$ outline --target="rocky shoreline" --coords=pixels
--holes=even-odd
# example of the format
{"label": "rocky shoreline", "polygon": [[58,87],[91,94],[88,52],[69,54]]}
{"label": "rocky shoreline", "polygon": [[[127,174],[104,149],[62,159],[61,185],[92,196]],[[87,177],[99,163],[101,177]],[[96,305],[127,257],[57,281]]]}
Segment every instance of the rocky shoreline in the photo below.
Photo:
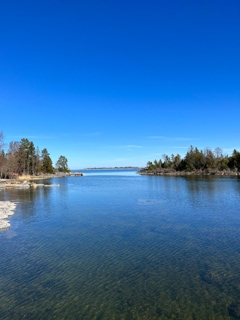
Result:
{"label": "rocky shoreline", "polygon": [[[13,179],[0,179],[0,190],[7,188],[27,189],[33,187],[31,188],[44,187],[57,187],[61,185],[57,184],[50,184],[36,183],[32,181],[43,179],[46,179],[50,177],[48,176],[40,176],[38,177],[32,177],[31,176],[29,180]],[[16,203],[9,201],[0,201],[0,231],[6,229],[10,227],[10,223],[8,219],[10,216],[14,214],[14,211],[16,207]]]}
{"label": "rocky shoreline", "polygon": [[[42,187],[57,187],[61,185],[57,184],[49,184],[35,183],[28,181],[10,180],[0,180],[0,190],[6,188],[29,189],[27,188],[33,187],[31,188]],[[10,223],[8,219],[9,217],[10,216],[14,214],[14,211],[16,207],[16,203],[9,201],[0,201],[0,231],[4,229],[6,229],[10,227]]]}
{"label": "rocky shoreline", "polygon": [[60,184],[51,184],[35,183],[30,181],[24,180],[26,181],[21,181],[13,179],[9,180],[0,180],[0,189],[3,188],[17,188],[26,189],[32,187],[34,188],[39,187],[47,187],[60,186]]}
{"label": "rocky shoreline", "polygon": [[168,169],[162,170],[155,170],[143,169],[138,172],[137,173],[141,175],[158,176],[240,176],[240,171],[235,171],[225,170],[221,171],[217,170],[205,170],[185,171],[180,171],[166,170]]}
{"label": "rocky shoreline", "polygon": [[10,216],[14,214],[14,211],[16,207],[16,203],[9,201],[0,201],[0,230],[9,228],[10,227],[10,223],[8,219],[9,217]]}
{"label": "rocky shoreline", "polygon": [[[83,176],[83,173],[79,172],[70,172],[68,173],[47,174],[36,176],[23,176],[17,179],[0,179],[0,189],[11,188],[24,189],[42,187],[58,187],[61,185],[59,184],[51,184],[37,183],[33,181],[39,180],[43,180],[51,178],[60,178],[70,176]],[[8,217],[14,214],[14,211],[16,207],[16,203],[9,201],[0,201],[0,230],[6,229],[10,227],[10,223],[8,219]]]}
{"label": "rocky shoreline", "polygon": [[44,174],[36,176],[27,175],[19,176],[18,178],[12,179],[0,179],[0,189],[3,188],[8,188],[12,187],[17,188],[22,188],[37,187],[42,186],[46,187],[55,186],[59,186],[59,184],[50,184],[36,183],[33,181],[41,180],[45,180],[53,178],[61,178],[73,176],[78,177],[83,176],[83,172],[70,172],[64,173],[58,172],[60,173],[50,174]]}

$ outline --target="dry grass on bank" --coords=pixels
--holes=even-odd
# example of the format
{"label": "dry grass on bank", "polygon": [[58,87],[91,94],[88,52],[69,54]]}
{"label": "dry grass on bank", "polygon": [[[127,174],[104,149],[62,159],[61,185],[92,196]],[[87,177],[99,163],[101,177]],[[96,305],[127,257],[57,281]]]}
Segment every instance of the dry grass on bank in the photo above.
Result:
{"label": "dry grass on bank", "polygon": [[18,176],[18,180],[22,181],[23,180],[31,180],[31,176],[29,175],[20,175],[22,176]]}
{"label": "dry grass on bank", "polygon": [[35,180],[48,179],[56,176],[53,174],[41,174],[37,176],[33,176],[25,174],[25,175],[18,176],[17,180],[20,181],[26,181]]}
{"label": "dry grass on bank", "polygon": [[17,180],[22,181],[28,181],[33,180],[46,179],[50,177],[51,176],[45,175],[34,176],[28,175],[23,175],[19,176]]}

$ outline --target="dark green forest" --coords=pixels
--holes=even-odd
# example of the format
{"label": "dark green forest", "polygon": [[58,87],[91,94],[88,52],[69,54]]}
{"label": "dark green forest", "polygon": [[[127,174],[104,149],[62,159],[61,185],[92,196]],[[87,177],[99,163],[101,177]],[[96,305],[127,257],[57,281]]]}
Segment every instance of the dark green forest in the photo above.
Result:
{"label": "dark green forest", "polygon": [[13,178],[17,176],[25,175],[29,175],[36,176],[42,174],[52,174],[57,171],[64,172],[69,172],[68,166],[68,162],[67,158],[61,155],[56,163],[55,167],[53,166],[53,162],[50,156],[50,154],[46,148],[40,151],[38,147],[35,147],[34,143],[26,138],[23,138],[19,141],[14,141],[10,142],[8,146],[5,145],[4,140],[3,134],[0,130],[0,178]]}
{"label": "dark green forest", "polygon": [[231,156],[224,155],[221,149],[217,148],[213,151],[207,147],[205,150],[200,150],[196,147],[190,146],[190,147],[186,154],[183,158],[178,154],[169,156],[165,154],[162,157],[163,160],[154,160],[153,162],[149,161],[146,167],[141,170],[141,172],[146,173],[151,173],[156,174],[176,172],[193,172],[206,173],[213,174],[217,172],[240,172],[240,152],[234,149]]}

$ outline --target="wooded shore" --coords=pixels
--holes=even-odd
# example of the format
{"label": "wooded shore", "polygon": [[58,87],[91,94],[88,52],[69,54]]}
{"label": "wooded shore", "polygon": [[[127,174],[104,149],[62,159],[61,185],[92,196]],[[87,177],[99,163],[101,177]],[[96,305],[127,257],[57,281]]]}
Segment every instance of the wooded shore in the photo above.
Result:
{"label": "wooded shore", "polygon": [[137,173],[141,175],[158,176],[240,176],[240,171],[230,170],[221,170],[223,171],[217,170],[204,170],[184,171],[180,171],[164,169],[163,170],[155,169],[144,168],[137,172]]}
{"label": "wooded shore", "polygon": [[58,173],[50,174],[30,175],[22,175],[13,179],[0,179],[0,188],[9,187],[17,187],[38,186],[42,185],[44,184],[34,183],[34,181],[40,180],[44,180],[54,178],[62,178],[72,176],[83,176],[83,172],[66,172],[68,173],[62,172],[56,172]]}

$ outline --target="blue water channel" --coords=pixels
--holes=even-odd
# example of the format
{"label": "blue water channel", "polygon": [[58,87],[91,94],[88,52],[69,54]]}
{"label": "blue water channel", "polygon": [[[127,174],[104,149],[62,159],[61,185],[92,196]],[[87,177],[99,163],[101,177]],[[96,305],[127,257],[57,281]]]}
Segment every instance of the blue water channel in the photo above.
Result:
{"label": "blue water channel", "polygon": [[0,231],[0,319],[8,320],[19,319],[107,319],[163,319],[208,319],[215,320],[240,319],[240,179],[232,177],[167,177],[141,176],[130,170],[102,171],[86,171],[83,177],[58,178],[40,181],[49,184],[59,184],[59,186],[0,190],[0,200],[10,200],[17,203],[15,213],[10,219],[11,226],[8,230]]}

